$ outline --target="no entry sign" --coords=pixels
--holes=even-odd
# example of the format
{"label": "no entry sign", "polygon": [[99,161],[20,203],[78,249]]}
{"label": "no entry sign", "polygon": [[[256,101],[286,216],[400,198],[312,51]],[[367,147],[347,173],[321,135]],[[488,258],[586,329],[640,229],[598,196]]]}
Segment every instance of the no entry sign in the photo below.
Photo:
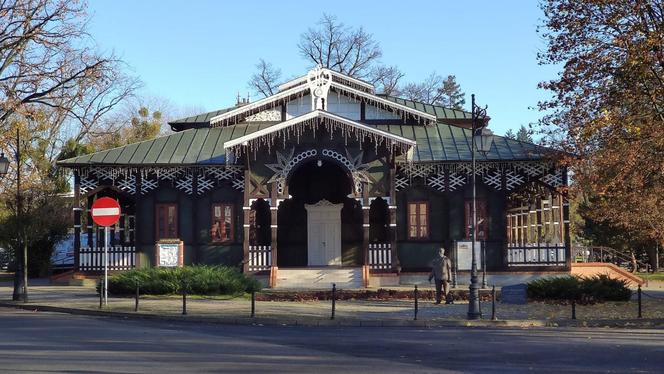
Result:
{"label": "no entry sign", "polygon": [[108,227],[113,225],[119,220],[120,214],[120,207],[118,202],[114,199],[107,197],[103,197],[98,199],[93,203],[92,207],[92,211],[91,215],[94,222],[100,226]]}

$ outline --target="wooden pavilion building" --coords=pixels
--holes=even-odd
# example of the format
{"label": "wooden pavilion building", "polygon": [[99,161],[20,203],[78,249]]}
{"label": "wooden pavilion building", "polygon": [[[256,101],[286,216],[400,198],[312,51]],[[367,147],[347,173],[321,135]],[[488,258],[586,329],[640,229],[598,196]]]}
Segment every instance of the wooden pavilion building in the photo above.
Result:
{"label": "wooden pavilion building", "polygon": [[[281,86],[275,95],[253,102],[240,102],[234,107],[170,122],[173,133],[159,138],[61,161],[59,165],[73,170],[76,206],[74,214],[76,269],[81,272],[101,271],[104,234],[90,219],[90,207],[95,199],[107,195],[118,199],[123,207],[121,221],[110,231],[111,270],[126,270],[134,267],[178,265],[172,257],[175,250],[184,264],[219,264],[242,267],[244,271],[265,277],[271,287],[327,287],[331,281],[346,287],[400,284],[429,269],[429,263],[441,245],[451,249],[451,256],[461,275],[469,262],[466,244],[471,236],[471,113],[377,94],[373,85],[327,69],[317,68]],[[495,135],[490,152],[477,155],[478,239],[482,244],[480,265],[492,275],[570,271],[570,259],[568,205],[564,194],[568,172],[552,163],[545,148]]]}

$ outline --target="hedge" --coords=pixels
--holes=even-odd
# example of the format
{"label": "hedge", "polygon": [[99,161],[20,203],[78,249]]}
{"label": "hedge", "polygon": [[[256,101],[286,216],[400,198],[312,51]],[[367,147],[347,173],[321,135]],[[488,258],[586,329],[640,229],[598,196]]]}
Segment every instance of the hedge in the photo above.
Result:
{"label": "hedge", "polygon": [[597,275],[589,278],[585,278],[574,276],[570,276],[543,278],[528,283],[527,287],[528,297],[535,300],[565,300],[569,301],[573,300],[584,303],[588,303],[610,301],[627,301],[631,298],[632,292],[627,285],[626,281],[609,277],[608,275]]}
{"label": "hedge", "polygon": [[135,293],[137,281],[139,285],[140,294],[149,295],[159,295],[178,294],[185,290],[188,294],[205,295],[236,295],[246,292],[257,291],[261,290],[261,284],[256,279],[246,276],[235,268],[220,266],[188,266],[175,268],[157,267],[136,269],[114,275],[109,278],[108,292],[112,295],[129,295]]}

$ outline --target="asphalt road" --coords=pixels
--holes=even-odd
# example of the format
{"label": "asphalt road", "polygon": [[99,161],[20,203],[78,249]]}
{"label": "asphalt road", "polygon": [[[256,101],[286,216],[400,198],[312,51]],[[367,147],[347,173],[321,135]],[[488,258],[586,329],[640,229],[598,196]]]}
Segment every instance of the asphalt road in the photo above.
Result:
{"label": "asphalt road", "polygon": [[98,318],[51,313],[22,311],[0,308],[0,372],[149,373],[231,372],[294,373],[378,372],[383,373],[458,372],[484,373],[491,372],[661,372],[664,365],[664,330],[588,329],[476,329],[458,328],[431,329],[397,328],[327,328],[206,325]]}

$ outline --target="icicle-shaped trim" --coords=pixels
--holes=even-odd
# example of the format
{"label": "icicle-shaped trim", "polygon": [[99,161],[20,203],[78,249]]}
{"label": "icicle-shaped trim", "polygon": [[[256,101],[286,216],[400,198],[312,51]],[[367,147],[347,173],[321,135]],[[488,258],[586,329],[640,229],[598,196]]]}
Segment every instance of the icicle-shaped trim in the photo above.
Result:
{"label": "icicle-shaped trim", "polygon": [[280,105],[284,104],[292,97],[300,98],[307,95],[309,92],[309,87],[305,85],[303,86],[298,86],[257,101],[252,103],[247,104],[227,112],[214,117],[210,119],[210,127],[219,127],[238,123],[248,116],[255,114],[264,110],[273,109]]}
{"label": "icicle-shaped trim", "polygon": [[287,141],[292,140],[299,144],[302,137],[307,130],[311,130],[315,136],[317,127],[321,126],[325,128],[330,135],[330,141],[337,135],[342,136],[346,146],[349,139],[357,141],[362,145],[362,140],[369,138],[374,145],[376,152],[380,146],[384,146],[392,151],[398,150],[405,154],[417,143],[413,140],[397,136],[339,116],[334,114],[322,111],[314,111],[284,122],[225,143],[224,147],[236,155],[251,154],[255,157],[258,151],[270,153],[277,139],[283,140],[281,146],[285,147]]}
{"label": "icicle-shaped trim", "polygon": [[426,113],[392,101],[355,89],[351,87],[345,86],[333,81],[331,85],[332,88],[339,91],[343,94],[354,99],[360,98],[369,104],[384,110],[390,110],[402,118],[402,119],[405,124],[410,116],[419,123],[426,125],[431,125],[435,124],[437,120],[436,116]]}

